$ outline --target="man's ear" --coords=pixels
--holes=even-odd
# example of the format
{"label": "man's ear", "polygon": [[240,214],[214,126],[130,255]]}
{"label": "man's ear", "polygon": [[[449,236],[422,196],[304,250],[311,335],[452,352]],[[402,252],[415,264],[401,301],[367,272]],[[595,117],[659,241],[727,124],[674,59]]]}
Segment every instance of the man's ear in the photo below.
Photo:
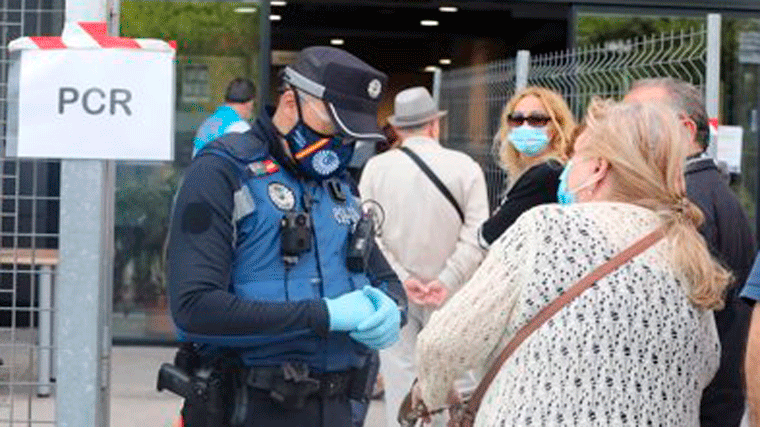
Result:
{"label": "man's ear", "polygon": [[439,130],[438,123],[439,123],[438,119],[431,121],[427,126],[427,135],[431,138],[436,140],[439,136]]}
{"label": "man's ear", "polygon": [[689,140],[691,143],[695,143],[697,134],[697,126],[695,122],[691,119],[687,117],[684,117],[680,120],[682,120],[682,124],[686,127],[689,133]]}
{"label": "man's ear", "polygon": [[295,93],[292,89],[288,89],[283,92],[280,96],[278,104],[278,108],[280,106],[287,108],[295,108],[296,106],[295,97]]}
{"label": "man's ear", "polygon": [[289,89],[280,94],[274,114],[272,118],[272,122],[282,134],[286,134],[295,124],[297,117],[297,110],[294,90]]}

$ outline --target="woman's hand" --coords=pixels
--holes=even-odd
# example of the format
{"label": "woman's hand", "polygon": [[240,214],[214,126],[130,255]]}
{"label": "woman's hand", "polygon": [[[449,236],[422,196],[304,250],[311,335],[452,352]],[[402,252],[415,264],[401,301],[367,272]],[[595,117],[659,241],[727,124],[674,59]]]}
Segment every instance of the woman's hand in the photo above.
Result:
{"label": "woman's hand", "polygon": [[431,422],[431,418],[428,413],[428,409],[422,399],[421,394],[421,390],[419,382],[415,382],[412,387],[411,394],[411,407],[420,414],[424,414],[419,417],[420,420],[422,420],[423,424],[428,424]]}
{"label": "woman's hand", "polygon": [[461,405],[462,401],[460,393],[456,389],[455,387],[452,387],[449,392],[447,399],[447,405],[449,405],[449,419],[446,427],[459,427],[458,421],[456,418],[460,409],[458,405]]}

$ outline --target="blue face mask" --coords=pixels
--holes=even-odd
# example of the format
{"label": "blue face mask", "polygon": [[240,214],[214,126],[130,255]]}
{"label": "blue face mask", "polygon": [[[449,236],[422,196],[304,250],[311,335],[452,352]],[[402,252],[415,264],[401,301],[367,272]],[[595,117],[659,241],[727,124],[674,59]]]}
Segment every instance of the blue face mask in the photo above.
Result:
{"label": "blue face mask", "polygon": [[354,144],[344,144],[344,138],[337,135],[329,136],[318,133],[299,120],[295,127],[284,136],[293,155],[297,169],[305,177],[319,181],[336,175],[345,169],[351,158],[353,153]]}
{"label": "blue face mask", "polygon": [[534,156],[543,152],[546,148],[548,146],[549,140],[544,127],[534,127],[526,125],[514,128],[507,137],[517,151],[528,156]]}
{"label": "blue face mask", "polygon": [[570,169],[573,162],[569,160],[559,178],[559,184],[557,192],[557,199],[559,204],[566,205],[575,203],[575,194],[569,191],[567,183],[568,178]]}
{"label": "blue face mask", "polygon": [[345,143],[345,138],[341,135],[324,135],[312,129],[303,122],[300,105],[298,107],[299,117],[298,122],[287,134],[283,136],[286,141],[295,161],[295,166],[304,177],[319,181],[336,175],[345,169],[352,156],[354,148],[354,143]]}
{"label": "blue face mask", "polygon": [[557,199],[559,204],[566,205],[576,203],[576,193],[581,190],[595,184],[595,182],[590,180],[573,190],[568,189],[568,183],[569,175],[572,165],[572,160],[569,160],[559,178],[560,181],[557,192]]}

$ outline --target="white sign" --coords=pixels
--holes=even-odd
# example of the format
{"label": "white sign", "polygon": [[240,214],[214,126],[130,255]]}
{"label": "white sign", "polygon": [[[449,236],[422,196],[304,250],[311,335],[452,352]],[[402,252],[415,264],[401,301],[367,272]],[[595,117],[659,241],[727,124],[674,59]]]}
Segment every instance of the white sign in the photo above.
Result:
{"label": "white sign", "polygon": [[22,50],[17,64],[18,88],[12,91],[18,94],[17,114],[10,113],[17,122],[8,124],[17,131],[16,153],[9,144],[8,153],[23,157],[81,159],[148,160],[172,160],[174,131],[174,53],[137,49],[69,49]]}
{"label": "white sign", "polygon": [[741,160],[743,140],[743,128],[740,126],[718,126],[716,161],[726,162],[729,172],[736,173],[740,173],[741,165]]}

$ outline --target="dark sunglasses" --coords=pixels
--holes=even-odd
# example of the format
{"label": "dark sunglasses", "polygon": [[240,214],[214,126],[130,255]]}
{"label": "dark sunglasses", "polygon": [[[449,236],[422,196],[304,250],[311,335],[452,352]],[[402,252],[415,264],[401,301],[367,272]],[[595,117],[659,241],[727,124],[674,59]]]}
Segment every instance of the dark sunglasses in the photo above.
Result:
{"label": "dark sunglasses", "polygon": [[551,119],[550,117],[541,115],[535,115],[524,116],[520,114],[516,115],[511,113],[507,118],[507,122],[511,127],[515,127],[522,126],[524,122],[533,127],[542,127],[547,125]]}

